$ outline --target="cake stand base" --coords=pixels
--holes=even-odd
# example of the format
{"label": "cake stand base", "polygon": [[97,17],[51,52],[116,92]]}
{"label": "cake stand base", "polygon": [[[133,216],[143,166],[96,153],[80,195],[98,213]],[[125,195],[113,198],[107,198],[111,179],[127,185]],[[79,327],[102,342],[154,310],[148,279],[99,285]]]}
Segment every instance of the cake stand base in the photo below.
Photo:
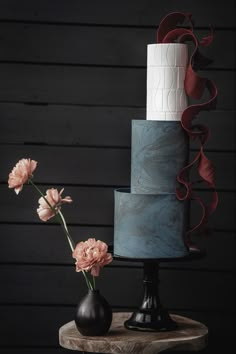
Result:
{"label": "cake stand base", "polygon": [[143,279],[144,291],[144,295],[142,303],[139,309],[133,313],[129,319],[125,321],[124,325],[127,329],[145,331],[168,331],[173,330],[177,328],[176,322],[172,320],[167,310],[162,307],[159,297],[159,279],[158,281],[159,263],[157,262],[144,262],[144,275]]}
{"label": "cake stand base", "polygon": [[170,317],[168,313],[163,313],[159,315],[157,313],[147,314],[146,314],[142,312],[134,312],[130,319],[124,322],[125,329],[126,328],[130,330],[135,330],[147,332],[154,332],[169,331],[177,329],[177,323],[173,321]]}
{"label": "cake stand base", "polygon": [[184,257],[176,258],[149,259],[133,258],[128,258],[117,255],[113,253],[113,248],[111,245],[109,249],[113,254],[113,259],[122,261],[141,262],[145,265],[143,266],[144,273],[143,280],[144,294],[141,306],[134,312],[132,314],[129,319],[124,322],[124,327],[131,330],[144,331],[150,332],[155,331],[159,332],[169,331],[177,329],[178,325],[170,316],[167,309],[162,306],[159,295],[159,263],[164,262],[181,262],[201,259],[205,256],[205,252],[194,248],[190,250],[188,255]]}

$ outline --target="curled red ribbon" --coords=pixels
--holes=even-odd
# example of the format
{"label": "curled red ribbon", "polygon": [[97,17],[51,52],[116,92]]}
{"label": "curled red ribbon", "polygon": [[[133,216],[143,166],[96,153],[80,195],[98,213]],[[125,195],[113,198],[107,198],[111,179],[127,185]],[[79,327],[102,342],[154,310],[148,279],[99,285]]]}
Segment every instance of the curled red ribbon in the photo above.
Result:
{"label": "curled red ribbon", "polygon": [[[174,12],[166,16],[160,23],[157,35],[157,43],[171,43],[176,42],[183,43],[190,40],[194,45],[194,49],[190,57],[187,69],[184,83],[186,94],[190,97],[197,100],[201,99],[206,90],[209,94],[209,98],[206,102],[189,105],[184,111],[181,118],[181,123],[183,128],[188,135],[190,139],[199,141],[200,145],[199,150],[192,161],[180,171],[177,176],[177,180],[182,188],[176,188],[176,195],[179,200],[183,200],[190,199],[195,201],[201,206],[202,214],[199,223],[187,232],[185,242],[191,249],[196,247],[191,245],[190,234],[197,229],[205,227],[208,222],[209,217],[215,210],[218,204],[218,195],[215,186],[215,169],[212,163],[204,153],[204,146],[210,136],[209,128],[202,124],[197,124],[193,125],[193,121],[201,111],[213,109],[216,107],[217,97],[217,89],[214,82],[197,74],[197,70],[201,69],[208,65],[211,61],[200,53],[199,46],[208,46],[212,43],[213,37],[213,33],[212,28],[209,35],[203,38],[199,41],[195,35],[193,29],[192,15],[188,13]],[[212,201],[207,207],[203,200],[193,192],[192,186],[196,183],[200,183],[203,182],[213,191]],[[196,182],[189,182],[189,173],[191,169],[196,164],[200,180]],[[179,23],[183,24],[185,20],[188,23],[190,28],[175,28]]]}

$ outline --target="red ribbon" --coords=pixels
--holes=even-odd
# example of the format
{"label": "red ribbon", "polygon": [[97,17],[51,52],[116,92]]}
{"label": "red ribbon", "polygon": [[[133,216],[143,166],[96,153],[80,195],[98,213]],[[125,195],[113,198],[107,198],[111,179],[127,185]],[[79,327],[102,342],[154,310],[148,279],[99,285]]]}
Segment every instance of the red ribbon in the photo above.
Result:
{"label": "red ribbon", "polygon": [[[198,100],[202,98],[204,92],[207,90],[209,94],[209,98],[206,102],[190,105],[184,111],[181,118],[181,123],[183,128],[192,140],[198,140],[200,144],[199,150],[192,161],[179,172],[177,179],[181,187],[184,187],[184,191],[180,188],[176,188],[176,195],[179,200],[184,200],[188,199],[195,200],[201,207],[202,211],[202,215],[198,224],[188,231],[186,235],[186,243],[191,249],[196,247],[191,245],[190,237],[190,233],[204,226],[208,223],[209,216],[215,211],[218,203],[218,195],[215,186],[215,169],[212,163],[204,153],[204,145],[210,137],[210,133],[208,127],[202,124],[197,124],[193,125],[193,121],[201,111],[213,109],[216,107],[217,97],[217,89],[213,81],[198,75],[196,71],[203,68],[211,62],[211,61],[200,53],[199,46],[207,46],[211,44],[213,39],[213,33],[212,28],[209,35],[203,38],[199,42],[193,31],[193,22],[191,18],[191,14],[187,13],[174,12],[166,16],[160,23],[157,35],[157,43],[171,43],[176,41],[183,43],[190,40],[194,45],[194,49],[190,57],[188,66],[186,72],[185,82],[184,82],[186,94],[190,97]],[[213,192],[212,200],[210,205],[206,206],[202,199],[193,193],[192,186],[196,183],[200,183],[204,181]],[[189,171],[196,164],[200,180],[196,182],[189,182]],[[176,28],[178,23],[182,23],[187,20],[189,24],[190,28]]]}

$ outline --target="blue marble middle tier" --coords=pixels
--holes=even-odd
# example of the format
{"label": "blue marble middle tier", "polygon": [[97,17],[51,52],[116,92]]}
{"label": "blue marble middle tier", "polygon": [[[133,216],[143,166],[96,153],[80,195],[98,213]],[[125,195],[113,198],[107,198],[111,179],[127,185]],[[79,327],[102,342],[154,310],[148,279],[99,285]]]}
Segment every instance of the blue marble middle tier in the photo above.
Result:
{"label": "blue marble middle tier", "polygon": [[177,182],[176,177],[183,167],[187,165],[189,148],[188,147],[188,139],[179,121],[162,121],[140,120],[132,120],[131,158],[131,193],[144,194],[175,193]]}

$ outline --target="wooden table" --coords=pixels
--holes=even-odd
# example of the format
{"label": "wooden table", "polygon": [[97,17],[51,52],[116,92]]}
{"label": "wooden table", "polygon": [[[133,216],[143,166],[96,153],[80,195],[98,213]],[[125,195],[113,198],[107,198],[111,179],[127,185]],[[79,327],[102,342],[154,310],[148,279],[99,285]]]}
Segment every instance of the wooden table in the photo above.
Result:
{"label": "wooden table", "polygon": [[86,337],[81,335],[76,328],[74,321],[72,321],[62,326],[59,330],[59,342],[62,347],[68,349],[87,352],[106,353],[118,354],[125,353],[129,353],[136,354],[140,353],[145,354],[156,354],[166,349],[175,350],[188,350],[197,351],[206,347],[207,343],[208,329],[204,324],[182,316],[175,315],[171,315],[174,321],[176,321],[179,329],[166,332],[147,332],[128,330],[123,325],[124,321],[130,317],[131,313],[114,313],[111,328],[106,336],[90,337]]}

